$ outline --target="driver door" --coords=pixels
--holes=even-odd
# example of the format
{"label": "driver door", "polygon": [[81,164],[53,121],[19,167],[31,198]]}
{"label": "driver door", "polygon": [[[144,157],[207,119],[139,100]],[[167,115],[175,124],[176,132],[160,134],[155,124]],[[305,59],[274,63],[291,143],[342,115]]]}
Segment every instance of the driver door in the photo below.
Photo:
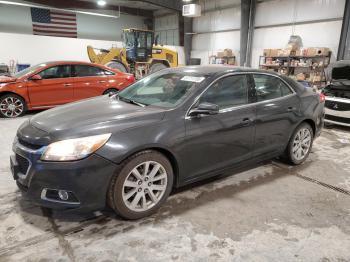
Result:
{"label": "driver door", "polygon": [[45,69],[38,73],[42,79],[40,80],[34,80],[28,79],[27,86],[30,99],[30,102],[33,107],[49,107],[62,104],[68,103],[73,101],[74,79],[71,75],[71,65],[57,65]]}
{"label": "driver door", "polygon": [[250,92],[249,78],[245,74],[227,76],[218,80],[206,90],[195,104],[194,107],[200,103],[205,102],[215,104],[219,106],[219,113],[215,115],[204,115],[197,117],[186,117],[185,123],[186,131],[186,144],[184,164],[184,174],[191,174],[184,178],[185,182],[189,182],[210,172],[228,167],[241,162],[250,158],[252,154],[255,126],[255,118],[256,112],[255,105],[249,103]]}

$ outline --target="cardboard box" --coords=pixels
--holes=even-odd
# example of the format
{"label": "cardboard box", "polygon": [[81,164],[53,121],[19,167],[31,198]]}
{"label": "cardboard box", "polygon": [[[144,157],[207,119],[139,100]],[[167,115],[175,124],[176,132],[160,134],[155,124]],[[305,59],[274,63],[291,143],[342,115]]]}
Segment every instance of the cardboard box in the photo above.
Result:
{"label": "cardboard box", "polygon": [[232,49],[224,49],[224,56],[228,57],[233,56],[233,54]]}
{"label": "cardboard box", "polygon": [[329,53],[330,49],[325,47],[310,47],[308,48],[307,49],[306,56],[312,57],[315,56],[327,56]]}
{"label": "cardboard box", "polygon": [[289,49],[279,49],[278,54],[278,56],[289,56],[291,54],[291,50]]}
{"label": "cardboard box", "polygon": [[264,49],[263,52],[263,56],[270,57],[271,55],[271,49]]}
{"label": "cardboard box", "polygon": [[281,51],[281,49],[270,49],[270,55],[271,57],[275,57],[279,56],[279,55]]}
{"label": "cardboard box", "polygon": [[223,58],[225,56],[223,51],[219,51],[221,52],[217,52],[217,57],[219,58]]}

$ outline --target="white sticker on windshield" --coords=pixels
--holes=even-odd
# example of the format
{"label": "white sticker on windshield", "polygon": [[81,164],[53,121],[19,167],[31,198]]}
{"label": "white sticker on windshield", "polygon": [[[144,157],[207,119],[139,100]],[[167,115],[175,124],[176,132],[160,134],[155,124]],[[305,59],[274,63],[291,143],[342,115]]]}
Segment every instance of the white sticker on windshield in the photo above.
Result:
{"label": "white sticker on windshield", "polygon": [[182,81],[186,81],[199,83],[203,81],[205,78],[205,77],[188,76],[187,76],[185,76],[181,78]]}

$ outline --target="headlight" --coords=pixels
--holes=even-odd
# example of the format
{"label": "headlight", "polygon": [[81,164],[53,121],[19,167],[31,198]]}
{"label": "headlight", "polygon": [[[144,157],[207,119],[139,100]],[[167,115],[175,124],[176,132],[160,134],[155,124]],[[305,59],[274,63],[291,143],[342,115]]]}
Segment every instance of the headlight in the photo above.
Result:
{"label": "headlight", "polygon": [[73,139],[64,140],[53,143],[49,145],[41,156],[41,160],[48,161],[69,161],[78,160],[86,157],[96,151],[100,148],[107,142],[111,135],[112,134],[104,134],[92,136]]}

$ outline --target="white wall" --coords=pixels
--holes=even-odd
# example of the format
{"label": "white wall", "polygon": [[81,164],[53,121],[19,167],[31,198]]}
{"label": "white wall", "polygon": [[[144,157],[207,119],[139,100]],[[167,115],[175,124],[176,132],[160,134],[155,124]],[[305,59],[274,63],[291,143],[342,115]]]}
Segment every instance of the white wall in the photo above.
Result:
{"label": "white wall", "polygon": [[[77,24],[78,38],[106,40],[121,40],[121,33],[123,28],[146,28],[143,21],[145,17],[134,16],[123,14],[118,18],[113,18],[89,15],[77,13]],[[32,34],[32,25],[30,8],[28,7],[0,4],[0,32]]]}
{"label": "white wall", "polygon": [[[331,48],[334,60],[337,53],[342,23],[341,19],[344,11],[345,0],[272,0],[259,3],[257,5],[255,27],[268,26],[272,27],[255,29],[252,51],[252,67],[258,67],[259,56],[262,55],[264,48],[283,48],[287,45],[289,38],[293,31],[293,26],[273,26],[276,25],[295,22],[311,22],[305,24],[294,26],[294,33],[301,36],[305,47],[327,47]],[[203,10],[211,10],[215,8],[223,10],[204,12],[200,18],[194,18],[193,29],[194,32],[204,32],[222,30],[235,29],[240,28],[240,10],[239,1],[231,1],[225,0],[211,1],[207,0],[201,3]],[[201,58],[203,64],[207,64],[209,56],[225,48],[230,48],[234,51],[239,61],[240,37],[240,31],[234,31],[215,33],[198,34],[193,36],[193,46],[192,57]],[[335,19],[335,21],[313,23],[314,20]],[[226,9],[225,6],[237,5]]]}
{"label": "white wall", "polygon": [[154,20],[154,27],[155,35],[159,35],[159,43],[169,45],[176,45],[178,46],[180,41],[179,38],[179,14],[177,13],[173,13],[171,14],[163,15],[159,17],[156,16]]}
{"label": "white wall", "polygon": [[[204,11],[201,17],[195,18],[193,20],[193,31],[200,34],[193,35],[191,56],[194,58],[201,58],[201,64],[208,64],[208,59],[210,55],[214,55],[219,51],[221,51],[226,48],[232,49],[238,60],[239,58],[240,31],[235,31],[212,33],[211,32],[220,30],[239,29],[240,27],[240,6],[234,1],[220,0],[222,1],[206,1],[202,2],[202,8]],[[216,11],[205,11],[214,9],[215,8],[223,8],[222,10]],[[236,3],[235,7],[225,8],[223,7],[230,5],[231,7],[233,3]]]}
{"label": "white wall", "polygon": [[[87,53],[87,46],[90,45],[94,47],[108,49],[113,46],[121,47],[123,43],[116,41],[109,41],[85,39],[80,39],[57,37],[41,36],[24,34],[0,33],[0,63],[4,63],[8,64],[12,60],[21,64],[29,64],[33,65],[39,63],[47,61],[64,60],[89,61]],[[183,47],[173,46],[165,46],[171,49],[178,51],[180,64],[184,64],[184,52]]]}
{"label": "white wall", "polygon": [[[274,0],[260,3],[257,5],[255,27],[297,22],[303,22],[326,19],[337,19],[336,21],[332,21],[313,23],[308,23],[294,26],[294,34],[301,36],[304,47],[329,47],[332,52],[332,60],[334,60],[337,54],[341,30],[342,23],[341,19],[344,12],[345,0],[292,0]],[[259,63],[259,56],[262,55],[264,48],[285,48],[288,42],[289,38],[293,33],[293,26],[283,26],[281,27],[274,27],[255,29],[254,34],[254,38],[252,52],[252,67],[258,67]]]}

